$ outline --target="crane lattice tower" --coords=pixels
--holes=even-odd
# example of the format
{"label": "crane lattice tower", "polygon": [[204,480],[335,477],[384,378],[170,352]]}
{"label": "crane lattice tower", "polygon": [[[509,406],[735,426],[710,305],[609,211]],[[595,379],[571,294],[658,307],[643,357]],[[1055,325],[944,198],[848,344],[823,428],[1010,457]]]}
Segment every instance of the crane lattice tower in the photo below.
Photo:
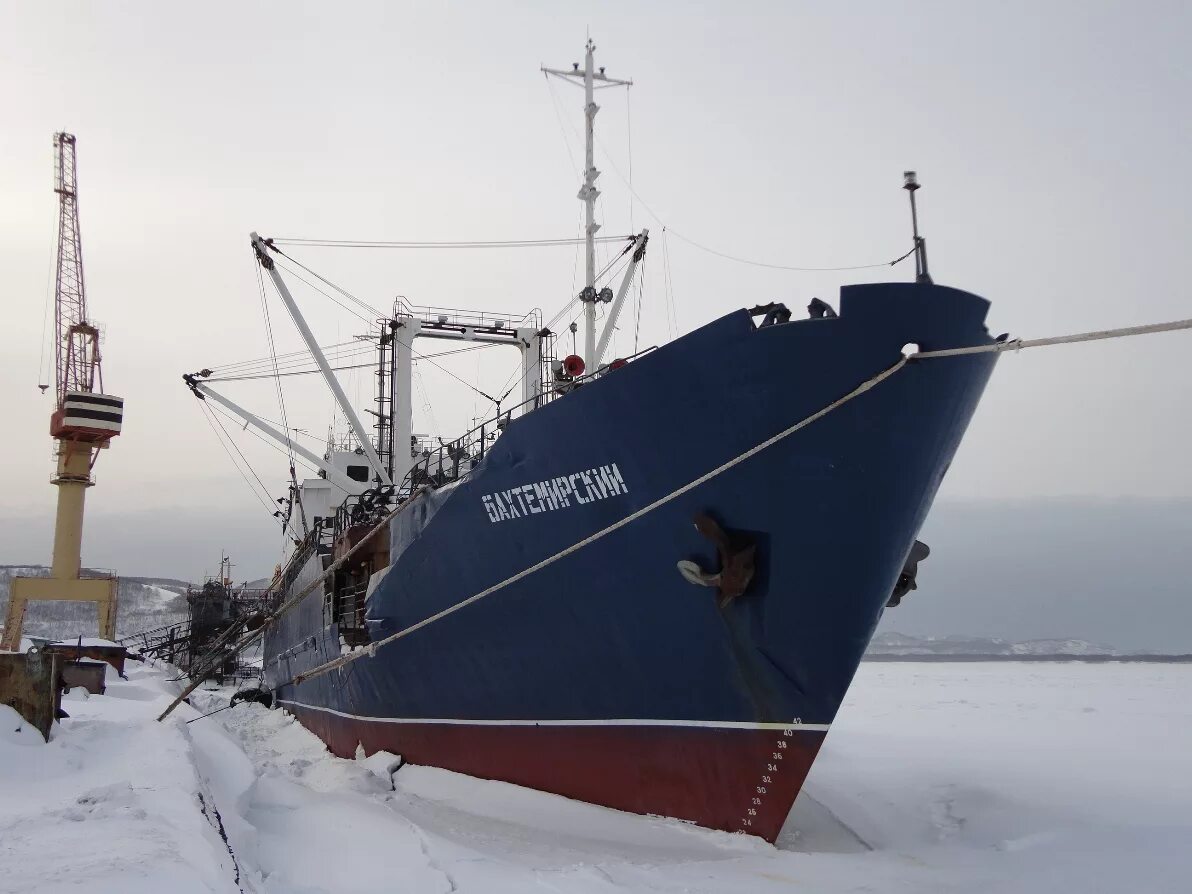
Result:
{"label": "crane lattice tower", "polygon": [[124,399],[103,393],[99,330],[87,317],[78,206],[75,136],[64,132],[55,135],[55,189],[59,202],[59,215],[55,301],[55,408],[51,416],[50,433],[56,442],[56,474],[51,480],[57,488],[57,507],[50,577],[13,579],[0,649],[18,650],[26,606],[31,601],[58,600],[93,602],[97,604],[99,636],[110,639],[115,635],[118,581],[113,574],[81,576],[81,547],[86,490],[93,485],[92,470],[99,454],[121,430]]}

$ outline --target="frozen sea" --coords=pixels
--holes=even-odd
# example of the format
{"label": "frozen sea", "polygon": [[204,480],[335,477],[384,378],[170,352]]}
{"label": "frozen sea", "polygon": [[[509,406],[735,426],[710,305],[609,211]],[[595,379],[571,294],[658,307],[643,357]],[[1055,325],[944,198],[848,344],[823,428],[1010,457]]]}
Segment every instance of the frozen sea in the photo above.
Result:
{"label": "frozen sea", "polygon": [[105,697],[71,693],[63,706],[70,712],[47,744],[0,705],[0,891],[27,892],[348,892],[924,892],[1192,892],[1192,665],[1072,663],[864,663],[777,846],[667,820],[625,814],[520,788],[412,765],[390,774],[393,759],[339,760],[285,714],[248,703],[191,724],[183,723],[227,703],[228,692],[200,692],[164,725],[153,720],[176,690],[162,670],[131,664],[127,682],[110,675]]}

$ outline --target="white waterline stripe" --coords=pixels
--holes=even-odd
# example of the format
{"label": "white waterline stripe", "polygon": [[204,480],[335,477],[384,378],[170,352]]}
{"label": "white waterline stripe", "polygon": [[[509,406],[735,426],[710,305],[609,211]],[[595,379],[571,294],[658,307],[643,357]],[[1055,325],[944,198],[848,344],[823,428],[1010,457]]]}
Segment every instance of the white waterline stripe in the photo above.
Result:
{"label": "white waterline stripe", "polygon": [[480,725],[499,726],[649,726],[698,727],[726,729],[783,730],[789,729],[818,732],[827,732],[830,724],[790,723],[768,723],[702,720],[660,719],[593,719],[549,720],[421,718],[397,718],[375,717],[351,714],[324,707],[315,706],[288,700],[278,699],[279,704],[332,714],[343,718],[378,723],[403,724]]}

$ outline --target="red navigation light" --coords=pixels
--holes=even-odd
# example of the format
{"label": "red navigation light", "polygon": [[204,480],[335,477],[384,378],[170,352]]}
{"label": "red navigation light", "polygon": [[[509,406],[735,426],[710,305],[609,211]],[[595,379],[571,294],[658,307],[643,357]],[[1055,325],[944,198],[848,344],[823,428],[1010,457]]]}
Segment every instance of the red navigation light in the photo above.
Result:
{"label": "red navigation light", "polygon": [[586,367],[583,359],[577,355],[572,354],[566,357],[563,361],[563,370],[569,376],[574,378],[583,375]]}

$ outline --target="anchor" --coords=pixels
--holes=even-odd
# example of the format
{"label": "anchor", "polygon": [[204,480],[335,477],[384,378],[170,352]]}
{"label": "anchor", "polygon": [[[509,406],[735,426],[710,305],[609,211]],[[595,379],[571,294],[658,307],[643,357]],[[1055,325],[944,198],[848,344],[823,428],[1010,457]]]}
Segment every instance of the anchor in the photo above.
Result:
{"label": "anchor", "polygon": [[688,582],[701,586],[717,588],[719,594],[718,605],[722,610],[746,591],[755,574],[756,544],[746,542],[740,535],[728,532],[714,519],[707,514],[699,513],[693,519],[696,529],[716,546],[720,564],[719,572],[706,572],[693,560],[681,560],[676,564],[680,573]]}

